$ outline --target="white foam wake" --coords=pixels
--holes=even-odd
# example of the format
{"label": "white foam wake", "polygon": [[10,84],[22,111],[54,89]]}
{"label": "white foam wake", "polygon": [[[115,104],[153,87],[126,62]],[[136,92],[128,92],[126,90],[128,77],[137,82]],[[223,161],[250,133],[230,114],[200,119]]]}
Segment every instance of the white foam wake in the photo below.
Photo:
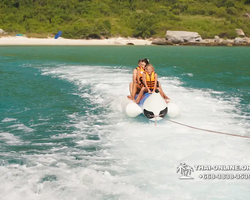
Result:
{"label": "white foam wake", "polygon": [[[193,180],[180,180],[176,170],[180,163],[184,162],[191,166],[198,165],[214,165],[218,164],[233,165],[250,165],[250,152],[248,148],[248,140],[194,130],[171,123],[167,121],[163,121],[155,126],[144,118],[132,119],[122,113],[119,104],[120,98],[128,94],[128,86],[132,72],[121,68],[90,66],[61,66],[52,69],[48,68],[43,70],[42,74],[66,80],[78,87],[78,95],[84,99],[88,99],[90,110],[83,115],[76,113],[69,116],[71,120],[69,126],[73,126],[77,129],[73,133],[54,136],[50,139],[72,138],[76,144],[75,147],[66,146],[57,147],[43,155],[22,155],[21,157],[29,161],[27,165],[19,165],[1,166],[0,182],[5,182],[4,186],[0,188],[0,195],[6,199],[92,199],[119,199],[123,200],[136,199],[225,199],[247,199],[249,192],[249,180],[202,180],[198,178],[199,172],[192,172]],[[183,88],[178,78],[163,78],[159,79],[165,92],[180,108],[182,114],[174,120],[202,128],[245,135],[249,133],[249,125],[235,110],[235,105],[224,99],[222,94],[220,98],[215,98],[210,94],[217,91],[205,91]],[[98,135],[98,140],[87,139]],[[90,112],[92,107],[97,112]],[[102,111],[98,112],[101,108],[107,108]]]}

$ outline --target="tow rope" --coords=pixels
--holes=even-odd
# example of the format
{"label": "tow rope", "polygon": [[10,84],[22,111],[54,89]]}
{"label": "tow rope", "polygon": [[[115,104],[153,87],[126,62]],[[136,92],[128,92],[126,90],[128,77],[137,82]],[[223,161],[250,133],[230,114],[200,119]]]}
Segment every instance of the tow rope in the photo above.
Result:
{"label": "tow rope", "polygon": [[[196,127],[188,125],[178,122],[168,119],[164,118],[164,119],[173,123],[177,123],[176,124],[180,125],[194,129],[203,131],[215,133],[220,134],[232,136],[237,137],[246,138],[250,139],[250,136],[246,136],[240,135],[229,133],[222,132],[210,130]],[[158,116],[153,116],[155,117],[155,119],[156,121],[156,117]],[[155,122],[155,126],[156,126],[156,122]]]}

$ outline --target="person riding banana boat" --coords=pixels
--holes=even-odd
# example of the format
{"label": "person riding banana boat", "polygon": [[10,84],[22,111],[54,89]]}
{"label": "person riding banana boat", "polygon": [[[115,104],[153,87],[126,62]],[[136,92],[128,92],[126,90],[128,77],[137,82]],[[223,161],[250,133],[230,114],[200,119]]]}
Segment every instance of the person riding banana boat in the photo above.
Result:
{"label": "person riding banana boat", "polygon": [[[145,82],[143,80],[143,76],[145,73],[145,69],[146,67],[149,63],[149,59],[145,58],[146,59],[140,59],[138,62],[138,67],[134,69],[133,74],[133,82],[130,83],[129,87],[130,91],[130,95],[129,95],[126,97],[134,101],[135,101],[135,97],[137,93],[138,95],[140,91],[141,91],[143,87],[145,91]],[[157,83],[157,87],[160,89],[158,90],[163,92],[160,93],[162,94],[164,99],[168,99],[168,98],[163,91],[161,85],[158,80]],[[156,75],[157,77],[157,74]]]}
{"label": "person riding banana boat", "polygon": [[130,83],[130,91],[131,95],[127,96],[129,99],[133,100],[125,104],[125,108],[126,114],[130,117],[135,117],[142,114],[147,118],[152,121],[159,121],[163,119],[167,114],[169,118],[170,117],[175,117],[179,114],[179,110],[177,105],[171,102],[169,97],[163,92],[161,85],[158,80],[158,76],[152,64],[149,64],[149,59],[145,59],[147,64],[143,69],[144,63],[143,65],[143,60],[139,60],[138,64],[139,66],[134,70],[133,77],[133,83]]}
{"label": "person riding banana boat", "polygon": [[158,77],[157,72],[156,74],[155,69],[152,64],[147,64],[145,71],[142,76],[142,80],[143,84],[139,93],[135,100],[133,100],[134,102],[138,104],[140,102],[141,98],[142,97],[144,93],[154,93],[157,89],[160,93],[160,94],[164,100],[168,103],[170,99],[170,98],[165,95],[167,94],[165,94],[160,86],[159,82],[157,81]]}
{"label": "person riding banana boat", "polygon": [[130,95],[126,96],[130,99],[133,100],[135,100],[135,95],[139,93],[141,89],[144,85],[142,79],[143,74],[145,71],[145,66],[149,63],[148,59],[140,59],[138,62],[138,67],[135,68],[133,72],[132,81],[129,85]]}

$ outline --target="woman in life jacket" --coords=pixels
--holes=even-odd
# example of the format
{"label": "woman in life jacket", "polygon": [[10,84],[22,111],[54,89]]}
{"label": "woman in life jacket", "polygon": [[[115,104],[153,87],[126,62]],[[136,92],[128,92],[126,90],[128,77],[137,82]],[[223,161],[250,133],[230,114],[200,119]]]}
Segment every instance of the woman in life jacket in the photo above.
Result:
{"label": "woman in life jacket", "polygon": [[135,68],[133,72],[133,75],[132,80],[134,81],[129,84],[130,95],[129,95],[126,97],[132,100],[135,100],[135,95],[139,93],[142,87],[144,87],[144,83],[143,82],[142,77],[145,71],[145,67],[149,62],[150,61],[146,58],[144,59],[140,59],[138,62],[138,67]]}
{"label": "woman in life jacket", "polygon": [[142,87],[139,93],[139,94],[134,102],[137,103],[140,101],[142,96],[145,92],[150,93],[154,93],[156,89],[158,89],[161,95],[166,101],[168,103],[170,99],[169,99],[163,91],[161,87],[159,87],[159,82],[157,81],[158,77],[156,71],[155,73],[155,69],[152,64],[148,64],[146,67],[145,72],[143,75],[143,82],[145,86],[146,87]]}

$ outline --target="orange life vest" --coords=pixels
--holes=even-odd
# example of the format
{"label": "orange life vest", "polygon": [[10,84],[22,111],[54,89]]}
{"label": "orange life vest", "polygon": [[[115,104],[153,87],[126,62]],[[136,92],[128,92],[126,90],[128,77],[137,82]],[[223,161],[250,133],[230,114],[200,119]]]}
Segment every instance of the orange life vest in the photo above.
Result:
{"label": "orange life vest", "polygon": [[[140,77],[139,78],[140,82],[139,83],[140,85],[144,85],[143,82],[142,78],[144,73],[145,73],[145,70],[141,67],[139,66],[135,69],[137,69]],[[138,71],[138,69],[139,69],[139,70]]]}
{"label": "orange life vest", "polygon": [[146,77],[146,82],[149,89],[153,90],[154,89],[155,81],[155,72],[153,71],[150,76],[147,71],[146,73],[145,71]]}

